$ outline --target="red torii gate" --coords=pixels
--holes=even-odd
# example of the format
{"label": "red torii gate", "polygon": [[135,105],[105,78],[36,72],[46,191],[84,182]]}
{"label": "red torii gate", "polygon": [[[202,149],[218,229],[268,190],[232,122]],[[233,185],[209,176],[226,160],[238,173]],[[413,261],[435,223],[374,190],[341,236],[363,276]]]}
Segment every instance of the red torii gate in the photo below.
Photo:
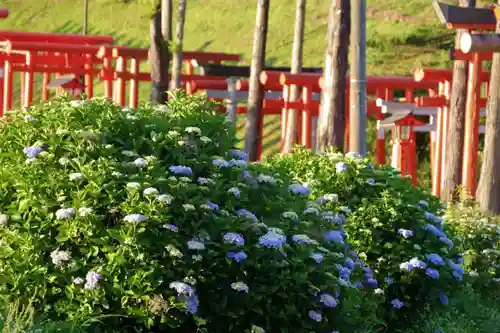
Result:
{"label": "red torii gate", "polygon": [[442,23],[446,24],[449,29],[466,29],[471,31],[471,33],[464,34],[460,41],[460,50],[455,50],[452,54],[456,59],[469,61],[469,70],[467,90],[467,97],[464,140],[464,150],[462,174],[462,185],[466,194],[471,195],[475,193],[479,174],[477,165],[479,145],[479,131],[481,102],[482,61],[491,59],[491,54],[484,55],[478,52],[492,51],[487,46],[491,40],[490,35],[481,33],[485,31],[494,30],[496,27],[497,20],[493,11],[491,8],[470,8],[454,6],[440,3],[434,0],[433,4],[438,17]]}
{"label": "red torii gate", "polygon": [[0,9],[0,19],[4,19],[8,17],[9,15],[9,11],[6,9]]}

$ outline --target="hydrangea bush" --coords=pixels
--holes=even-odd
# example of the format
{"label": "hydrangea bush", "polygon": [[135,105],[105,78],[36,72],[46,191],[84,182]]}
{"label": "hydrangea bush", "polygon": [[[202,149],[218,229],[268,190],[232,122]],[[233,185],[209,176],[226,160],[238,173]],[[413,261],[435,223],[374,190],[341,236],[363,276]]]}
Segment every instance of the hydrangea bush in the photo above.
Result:
{"label": "hydrangea bush", "polygon": [[446,216],[444,225],[446,229],[458,239],[457,246],[463,257],[462,260],[469,277],[469,281],[477,288],[481,289],[486,295],[500,297],[500,225],[496,219],[486,217],[478,212],[478,208],[466,203],[448,210]]}
{"label": "hydrangea bush", "polygon": [[78,101],[59,100],[22,112],[11,113],[0,125],[0,187],[0,298],[5,303],[13,299],[34,304],[39,311],[54,319],[98,317],[116,327],[136,324],[188,333],[204,327],[210,332],[359,332],[374,322],[376,296],[372,292],[377,285],[371,270],[351,248],[345,237],[340,216],[328,207],[309,200],[310,189],[276,174],[266,165],[248,165],[246,154],[232,149],[235,134],[223,116],[215,114],[212,103],[178,94],[168,107],[145,106],[139,110],[125,110],[102,99]]}
{"label": "hydrangea bush", "polygon": [[374,284],[378,286],[380,294],[384,294],[385,300],[380,309],[390,325],[400,325],[403,317],[410,323],[413,316],[420,313],[434,304],[448,304],[448,294],[463,278],[464,270],[460,264],[460,259],[452,238],[444,232],[442,220],[439,216],[442,212],[438,200],[414,186],[395,170],[389,167],[375,168],[367,161],[354,154],[344,155],[332,152],[318,155],[303,149],[297,149],[294,154],[275,157],[265,162],[283,174],[291,175],[298,183],[307,184],[312,190],[312,197],[323,207],[334,212],[337,220],[345,222],[344,228],[348,241],[373,270]]}

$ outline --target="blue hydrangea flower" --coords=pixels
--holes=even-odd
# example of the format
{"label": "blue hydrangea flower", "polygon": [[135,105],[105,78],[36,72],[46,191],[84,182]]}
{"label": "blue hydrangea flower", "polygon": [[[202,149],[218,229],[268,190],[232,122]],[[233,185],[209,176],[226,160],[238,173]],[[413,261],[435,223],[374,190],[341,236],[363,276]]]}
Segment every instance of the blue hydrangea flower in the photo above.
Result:
{"label": "blue hydrangea flower", "polygon": [[319,313],[315,311],[312,310],[308,312],[309,318],[317,322],[321,322],[322,321],[322,317],[321,313]]}
{"label": "blue hydrangea flower", "polygon": [[198,312],[199,302],[198,296],[193,294],[194,295],[189,296],[186,301],[187,311],[192,314],[196,314]]}
{"label": "blue hydrangea flower", "polygon": [[226,256],[227,256],[228,259],[233,259],[238,263],[240,263],[249,257],[248,256],[244,251],[240,251],[238,252],[228,252]]}
{"label": "blue hydrangea flower", "polygon": [[323,254],[319,253],[311,253],[310,255],[310,259],[311,257],[315,262],[319,264],[322,263],[324,257]]}
{"label": "blue hydrangea flower", "polygon": [[412,237],[414,234],[412,230],[410,230],[401,228],[397,230],[397,233],[407,239],[408,238]]}
{"label": "blue hydrangea flower", "polygon": [[432,254],[427,255],[427,259],[432,263],[435,265],[444,265],[445,263],[443,259],[439,255],[435,253],[430,253]]}
{"label": "blue hydrangea flower", "polygon": [[208,201],[207,204],[212,210],[219,210],[219,206],[216,204],[210,201]]}
{"label": "blue hydrangea flower", "polygon": [[35,146],[31,146],[33,147],[27,147],[23,149],[23,153],[25,154],[27,158],[32,159],[36,158],[38,155],[44,151],[41,147]]}
{"label": "blue hydrangea flower", "polygon": [[258,222],[258,220],[256,216],[251,212],[245,209],[240,209],[236,211],[236,215],[240,217],[246,217],[251,218],[254,222]]}
{"label": "blue hydrangea flower", "polygon": [[312,239],[308,236],[304,234],[297,234],[299,235],[294,235],[292,236],[292,240],[297,244],[317,244],[317,241],[316,241]]}
{"label": "blue hydrangea flower", "polygon": [[329,308],[335,308],[337,305],[337,300],[331,295],[326,293],[322,293],[320,296],[320,302]]}
{"label": "blue hydrangea flower", "polygon": [[239,233],[231,232],[227,232],[229,233],[225,233],[223,237],[225,243],[230,243],[239,246],[244,246],[245,242],[243,235]]}
{"label": "blue hydrangea flower", "polygon": [[192,175],[192,169],[189,167],[181,165],[176,165],[178,166],[171,166],[169,167],[169,171],[176,175]]}
{"label": "blue hydrangea flower", "polygon": [[194,294],[194,289],[189,285],[183,282],[178,281],[174,281],[170,283],[169,286],[170,289],[174,289],[177,293],[179,295],[181,295],[190,296]]}
{"label": "blue hydrangea flower", "polygon": [[327,233],[326,231],[325,237],[324,235],[326,241],[330,241],[340,245],[343,245],[344,243],[343,236],[341,232],[339,231],[328,231]]}
{"label": "blue hydrangea flower", "polygon": [[431,221],[431,222],[435,224],[440,225],[442,224],[442,219],[436,216],[431,213],[426,211],[425,213],[424,211],[424,217]]}
{"label": "blue hydrangea flower", "polygon": [[375,180],[372,178],[371,178],[367,180],[367,183],[370,185],[375,185]]}
{"label": "blue hydrangea flower", "polygon": [[353,283],[356,288],[359,289],[363,289],[364,287],[364,286],[361,281],[356,281]]}
{"label": "blue hydrangea flower", "polygon": [[348,165],[346,163],[342,162],[338,162],[337,164],[336,162],[336,172],[339,173],[344,173],[348,171]]}
{"label": "blue hydrangea flower", "polygon": [[231,159],[228,163],[229,166],[232,167],[236,168],[240,168],[244,169],[247,168],[247,162],[243,160]]}
{"label": "blue hydrangea flower", "polygon": [[291,184],[289,187],[290,191],[294,193],[295,194],[309,196],[311,192],[312,191],[308,188],[302,185],[298,184]]}
{"label": "blue hydrangea flower", "polygon": [[241,197],[240,196],[240,192],[238,188],[234,187],[232,189],[231,187],[228,191],[229,194],[233,195],[237,198]]}
{"label": "blue hydrangea flower", "polygon": [[353,269],[355,268],[355,264],[353,260],[350,258],[346,258],[344,262],[344,264],[347,268],[352,270]]}
{"label": "blue hydrangea flower", "polygon": [[439,293],[439,297],[440,301],[443,305],[447,305],[449,304],[449,300],[446,294],[442,291]]}
{"label": "blue hydrangea flower", "polygon": [[248,160],[249,157],[247,153],[242,151],[233,149],[232,151],[231,149],[231,154],[232,156],[241,160],[248,161]]}
{"label": "blue hydrangea flower", "polygon": [[440,230],[435,226],[431,224],[427,224],[425,227],[425,230],[428,231],[433,234],[437,237],[446,237],[446,235]]}
{"label": "blue hydrangea flower", "polygon": [[231,284],[231,288],[236,291],[240,291],[248,293],[249,289],[248,285],[243,282],[239,281]]}
{"label": "blue hydrangea flower", "polygon": [[339,277],[344,280],[348,281],[350,280],[350,276],[351,272],[348,268],[344,267],[340,269],[339,273]]}
{"label": "blue hydrangea flower", "polygon": [[365,282],[365,285],[371,288],[377,288],[378,286],[378,281],[372,278],[368,278]]}
{"label": "blue hydrangea flower", "polygon": [[412,258],[409,262],[410,265],[414,268],[422,269],[426,269],[427,267],[427,263],[417,258]]}
{"label": "blue hydrangea flower", "polygon": [[446,245],[449,249],[453,248],[453,244],[454,245],[452,241],[446,237],[439,237],[439,241]]}
{"label": "blue hydrangea flower", "polygon": [[396,309],[399,309],[403,307],[404,305],[404,303],[398,299],[393,299],[391,302],[392,307]]}
{"label": "blue hydrangea flower", "polygon": [[405,262],[401,263],[399,267],[400,267],[400,269],[405,271],[409,271],[413,270],[413,266],[408,262]]}
{"label": "blue hydrangea flower", "polygon": [[212,164],[218,168],[224,168],[229,167],[229,163],[226,161],[222,159],[216,159],[212,161]]}
{"label": "blue hydrangea flower", "polygon": [[178,232],[178,227],[172,224],[164,224],[162,227],[173,232]]}
{"label": "blue hydrangea flower", "polygon": [[393,278],[389,277],[385,277],[384,280],[387,285],[392,285],[394,282]]}
{"label": "blue hydrangea flower", "polygon": [[438,279],[439,279],[439,272],[435,269],[431,268],[427,268],[426,271],[426,275],[430,277],[430,278],[435,280]]}
{"label": "blue hydrangea flower", "polygon": [[278,248],[283,246],[283,245],[286,241],[286,236],[276,232],[270,231],[265,234],[259,238],[259,241],[258,241],[261,246],[272,248]]}

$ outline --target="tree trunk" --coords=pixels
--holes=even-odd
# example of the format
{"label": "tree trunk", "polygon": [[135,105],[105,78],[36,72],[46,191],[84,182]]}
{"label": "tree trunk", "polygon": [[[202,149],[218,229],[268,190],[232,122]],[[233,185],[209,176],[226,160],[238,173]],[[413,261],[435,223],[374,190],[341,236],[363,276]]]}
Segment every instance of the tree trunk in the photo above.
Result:
{"label": "tree trunk", "polygon": [[[500,92],[500,53],[496,52],[493,56],[493,60],[491,72],[489,94],[487,109],[486,124],[486,128],[483,157],[480,179],[476,194],[476,198],[480,205],[481,211],[487,214],[500,214]],[[496,32],[500,34],[500,21],[497,22]]]}
{"label": "tree trunk", "polygon": [[[306,0],[297,0],[294,36],[291,65],[291,73],[295,74],[302,71],[303,50],[304,30],[305,20]],[[299,118],[299,110],[292,109],[288,110],[286,128],[285,143],[283,149],[284,153],[290,153],[297,142],[298,138]],[[292,84],[290,92],[290,101],[296,101],[300,95],[300,91],[298,87]]]}
{"label": "tree trunk", "polygon": [[[172,0],[162,0],[161,7],[161,17],[162,15],[161,28],[162,35],[165,43],[167,55],[166,54],[165,62],[164,66],[169,70],[170,64],[170,52],[169,52],[172,39]],[[165,98],[168,100],[168,93]],[[168,77],[167,80],[168,83]]]}
{"label": "tree trunk", "polygon": [[149,61],[151,68],[152,89],[150,99],[152,103],[163,104],[166,102],[166,92],[168,89],[168,50],[162,36],[161,27],[161,0],[153,0],[154,12],[150,25],[150,38]]}
{"label": "tree trunk", "polygon": [[344,150],[345,122],[345,107],[346,77],[348,65],[348,55],[350,24],[350,0],[332,0],[330,8],[328,27],[328,42],[325,60],[324,71],[324,85],[322,91],[320,113],[318,121],[317,136],[317,143],[316,147],[318,152],[322,152],[329,146],[339,150]]}
{"label": "tree trunk", "polygon": [[[443,171],[443,186],[440,197],[443,203],[455,202],[460,199],[460,193],[457,186],[461,185],[462,173],[463,149],[464,143],[466,102],[467,90],[468,63],[465,61],[455,60],[453,66],[451,100],[449,112],[449,119],[447,131],[447,146],[445,160],[445,168]],[[459,6],[466,7],[476,7],[476,0],[459,0]],[[455,48],[459,48],[460,36],[467,30],[457,30],[455,41]]]}
{"label": "tree trunk", "polygon": [[186,10],[187,0],[179,0],[178,14],[176,26],[176,35],[174,48],[173,52],[172,75],[170,89],[173,90],[181,88],[181,77],[183,58],[182,52],[183,46],[183,39],[185,18]]}
{"label": "tree trunk", "polygon": [[259,143],[262,138],[260,136],[262,105],[264,94],[263,88],[259,81],[259,76],[264,68],[265,62],[266,45],[268,26],[268,21],[270,0],[258,0],[257,9],[255,30],[249,82],[249,91],[247,107],[247,115],[245,128],[246,132],[245,139],[245,149],[248,154],[251,161],[257,160],[259,156]]}

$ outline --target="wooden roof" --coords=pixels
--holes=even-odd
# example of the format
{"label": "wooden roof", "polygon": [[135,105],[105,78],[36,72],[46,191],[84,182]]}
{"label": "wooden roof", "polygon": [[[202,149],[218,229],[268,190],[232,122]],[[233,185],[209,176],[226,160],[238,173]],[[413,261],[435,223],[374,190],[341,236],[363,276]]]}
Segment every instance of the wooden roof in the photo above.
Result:
{"label": "wooden roof", "polygon": [[445,4],[434,0],[433,2],[433,6],[441,23],[445,24],[450,28],[466,28],[466,27],[486,30],[495,29],[497,21],[492,8],[468,8]]}
{"label": "wooden roof", "polygon": [[82,89],[85,87],[78,79],[73,76],[67,76],[65,77],[61,77],[54,80],[47,85],[48,88],[55,88],[74,89]]}

